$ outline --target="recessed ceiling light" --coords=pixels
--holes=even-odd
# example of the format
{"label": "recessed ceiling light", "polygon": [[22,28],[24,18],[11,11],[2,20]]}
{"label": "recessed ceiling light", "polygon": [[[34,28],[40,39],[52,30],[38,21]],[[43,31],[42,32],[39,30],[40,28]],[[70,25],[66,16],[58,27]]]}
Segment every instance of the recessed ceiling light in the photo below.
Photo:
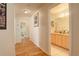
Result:
{"label": "recessed ceiling light", "polygon": [[29,12],[26,10],[23,12],[26,14]]}
{"label": "recessed ceiling light", "polygon": [[30,11],[29,9],[24,9],[24,13],[26,14],[31,12]]}

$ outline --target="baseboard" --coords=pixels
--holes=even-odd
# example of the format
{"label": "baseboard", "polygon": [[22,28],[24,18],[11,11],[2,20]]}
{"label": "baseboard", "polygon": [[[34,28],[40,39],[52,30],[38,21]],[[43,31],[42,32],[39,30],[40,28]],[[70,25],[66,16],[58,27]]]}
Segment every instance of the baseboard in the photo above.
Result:
{"label": "baseboard", "polygon": [[46,56],[52,56],[50,55],[43,50],[42,48],[38,48],[41,50],[46,54],[48,55]]}
{"label": "baseboard", "polygon": [[52,56],[50,55],[43,50],[40,46],[35,43],[37,42],[35,42],[30,38],[31,41],[42,51],[44,52],[42,53],[44,53],[48,56]]}
{"label": "baseboard", "polygon": [[39,48],[41,47],[35,43],[37,42],[35,42],[30,38],[31,41]]}

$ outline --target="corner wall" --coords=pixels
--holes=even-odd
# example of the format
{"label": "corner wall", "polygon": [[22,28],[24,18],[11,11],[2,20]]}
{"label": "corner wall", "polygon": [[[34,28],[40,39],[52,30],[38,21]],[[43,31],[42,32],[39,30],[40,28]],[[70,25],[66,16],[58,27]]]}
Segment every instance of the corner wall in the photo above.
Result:
{"label": "corner wall", "polygon": [[79,3],[73,3],[71,4],[70,2],[69,7],[70,12],[69,10],[70,14],[70,23],[71,21],[70,25],[71,27],[70,26],[71,32],[71,50],[70,48],[71,52],[71,55],[74,56],[79,56]]}
{"label": "corner wall", "polygon": [[5,30],[0,30],[0,56],[14,56],[15,54],[15,49],[14,36],[14,4],[7,4],[7,29]]}
{"label": "corner wall", "polygon": [[49,55],[50,55],[50,51],[49,48],[50,50],[49,43],[49,23],[48,19],[49,21],[48,16],[48,6],[42,6],[44,7],[40,8],[39,12],[40,10],[40,42],[39,40],[40,44],[39,44],[41,49],[46,53]]}

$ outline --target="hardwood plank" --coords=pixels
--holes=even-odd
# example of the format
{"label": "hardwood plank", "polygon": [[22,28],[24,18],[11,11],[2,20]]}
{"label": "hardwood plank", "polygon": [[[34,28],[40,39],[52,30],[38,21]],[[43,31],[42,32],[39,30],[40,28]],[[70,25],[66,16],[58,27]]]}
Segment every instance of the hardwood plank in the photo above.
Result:
{"label": "hardwood plank", "polygon": [[33,42],[28,39],[25,39],[21,42],[23,43],[17,43],[16,46],[16,56],[47,56],[47,54],[46,54],[39,48],[35,45],[34,46]]}

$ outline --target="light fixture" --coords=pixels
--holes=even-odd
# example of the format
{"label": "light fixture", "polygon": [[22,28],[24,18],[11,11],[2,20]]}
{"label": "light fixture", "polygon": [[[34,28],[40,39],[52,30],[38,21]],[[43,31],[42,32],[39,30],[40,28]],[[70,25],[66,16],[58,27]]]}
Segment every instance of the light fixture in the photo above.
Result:
{"label": "light fixture", "polygon": [[25,9],[23,10],[25,14],[30,13],[30,10],[29,9]]}
{"label": "light fixture", "polygon": [[26,10],[23,12],[26,14],[29,12]]}

